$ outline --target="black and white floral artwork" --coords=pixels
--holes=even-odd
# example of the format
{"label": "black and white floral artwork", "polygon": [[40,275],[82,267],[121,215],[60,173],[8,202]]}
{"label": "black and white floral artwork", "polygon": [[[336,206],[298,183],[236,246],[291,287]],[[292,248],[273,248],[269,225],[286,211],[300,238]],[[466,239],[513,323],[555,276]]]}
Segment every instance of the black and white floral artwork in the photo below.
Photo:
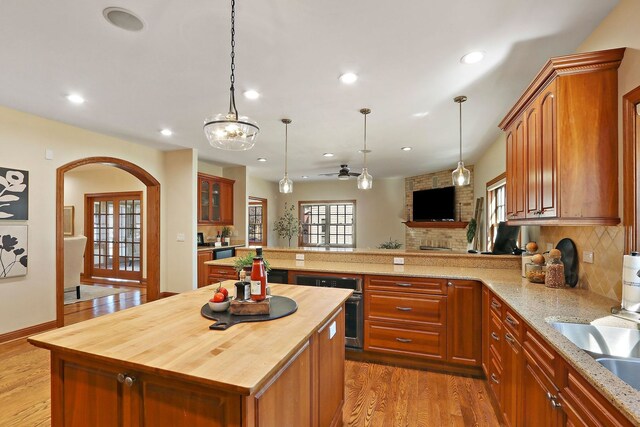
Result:
{"label": "black and white floral artwork", "polygon": [[27,274],[27,251],[28,231],[26,225],[6,225],[8,226],[0,225],[0,279],[19,276],[23,276]]}
{"label": "black and white floral artwork", "polygon": [[15,220],[28,220],[28,194],[29,190],[28,185],[28,171],[0,167],[0,220],[4,219]]}

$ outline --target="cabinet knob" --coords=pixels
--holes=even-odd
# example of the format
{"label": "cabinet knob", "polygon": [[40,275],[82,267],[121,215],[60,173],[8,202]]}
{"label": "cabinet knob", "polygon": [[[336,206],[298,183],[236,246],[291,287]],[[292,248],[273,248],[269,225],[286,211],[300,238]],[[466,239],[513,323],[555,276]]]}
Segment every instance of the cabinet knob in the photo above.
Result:
{"label": "cabinet knob", "polygon": [[129,387],[132,387],[135,381],[135,378],[130,376],[126,376],[124,380],[124,384]]}
{"label": "cabinet knob", "polygon": [[552,407],[555,409],[557,409],[562,408],[562,404],[554,399],[552,399],[551,402]]}
{"label": "cabinet knob", "polygon": [[497,341],[500,341],[499,335],[494,332],[492,332],[491,335],[492,338]]}
{"label": "cabinet knob", "polygon": [[117,381],[120,383],[124,383],[126,376],[126,375],[122,373],[118,373],[117,376]]}
{"label": "cabinet knob", "polygon": [[512,345],[515,343],[515,339],[514,338],[510,333],[506,333],[505,335],[505,339]]}
{"label": "cabinet knob", "polygon": [[452,287],[453,285],[454,284],[450,281],[448,281],[447,284],[447,286]]}
{"label": "cabinet knob", "polygon": [[499,381],[493,372],[491,375],[491,379],[494,383],[499,384],[501,383]]}

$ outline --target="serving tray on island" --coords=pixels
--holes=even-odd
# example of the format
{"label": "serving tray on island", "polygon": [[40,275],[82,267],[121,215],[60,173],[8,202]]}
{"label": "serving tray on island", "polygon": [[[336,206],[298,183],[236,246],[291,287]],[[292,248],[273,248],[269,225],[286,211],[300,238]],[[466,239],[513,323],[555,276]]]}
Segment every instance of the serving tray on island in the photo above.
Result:
{"label": "serving tray on island", "polygon": [[209,329],[216,330],[225,330],[234,325],[239,323],[267,321],[285,317],[297,311],[298,305],[293,299],[286,297],[273,294],[270,298],[271,310],[269,314],[251,315],[232,315],[229,311],[221,312],[215,312],[211,310],[208,304],[204,304],[201,310],[201,315],[206,318],[217,321],[208,327]]}

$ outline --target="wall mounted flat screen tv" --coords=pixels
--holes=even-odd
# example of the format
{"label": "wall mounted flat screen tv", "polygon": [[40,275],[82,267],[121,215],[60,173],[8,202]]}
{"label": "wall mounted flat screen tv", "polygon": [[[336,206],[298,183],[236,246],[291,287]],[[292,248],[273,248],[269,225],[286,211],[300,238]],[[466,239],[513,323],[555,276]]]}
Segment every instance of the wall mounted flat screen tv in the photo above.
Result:
{"label": "wall mounted flat screen tv", "polygon": [[416,191],[413,192],[413,221],[421,222],[422,221],[455,221],[455,186]]}

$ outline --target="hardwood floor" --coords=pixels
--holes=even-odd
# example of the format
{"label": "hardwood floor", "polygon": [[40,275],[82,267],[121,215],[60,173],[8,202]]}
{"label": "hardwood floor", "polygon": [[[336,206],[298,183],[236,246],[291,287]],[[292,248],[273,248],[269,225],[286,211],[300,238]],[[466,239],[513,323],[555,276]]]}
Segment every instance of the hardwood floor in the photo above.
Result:
{"label": "hardwood floor", "polygon": [[[0,345],[0,363],[2,367],[0,371],[0,426],[10,427],[50,426],[50,358],[47,350],[37,348],[27,343],[26,339],[20,339]],[[128,288],[127,292],[64,306],[65,320],[65,325],[68,325],[141,304],[146,302],[146,291],[142,288]]]}
{"label": "hardwood floor", "polygon": [[346,386],[346,396],[343,414],[344,426],[416,427],[427,426],[496,426],[500,425],[489,399],[488,386],[484,380],[425,371],[347,360],[345,368]]}
{"label": "hardwood floor", "polygon": [[[344,426],[398,427],[443,426],[498,426],[499,424],[488,397],[486,381],[438,373],[347,360],[345,368],[346,384],[346,399],[343,414]],[[32,346],[23,339],[0,345],[0,426],[9,427],[50,426],[50,377],[49,352]],[[137,305],[146,301],[145,289],[131,288],[130,292],[65,306],[65,324],[70,324]]]}

